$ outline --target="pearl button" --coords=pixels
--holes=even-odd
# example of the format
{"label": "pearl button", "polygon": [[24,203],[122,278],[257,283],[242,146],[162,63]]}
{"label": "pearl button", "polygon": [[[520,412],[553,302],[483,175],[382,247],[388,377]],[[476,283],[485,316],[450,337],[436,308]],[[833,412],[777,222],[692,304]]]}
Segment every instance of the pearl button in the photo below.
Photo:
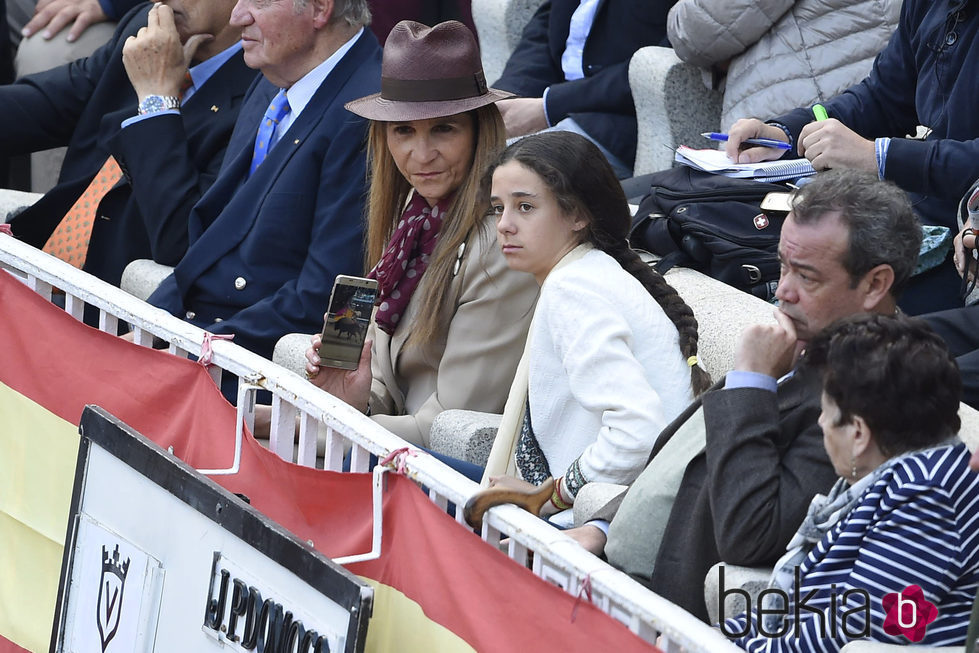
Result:
{"label": "pearl button", "polygon": [[234,287],[239,291],[245,288],[247,284],[246,280],[242,277],[237,277],[234,282]]}

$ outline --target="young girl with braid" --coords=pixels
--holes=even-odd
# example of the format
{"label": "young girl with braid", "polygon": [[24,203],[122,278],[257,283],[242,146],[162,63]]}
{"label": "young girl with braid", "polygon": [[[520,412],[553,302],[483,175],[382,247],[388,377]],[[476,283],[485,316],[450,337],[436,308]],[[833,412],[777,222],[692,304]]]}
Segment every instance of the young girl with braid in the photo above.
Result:
{"label": "young girl with braid", "polygon": [[586,139],[569,132],[547,132],[525,138],[506,148],[491,171],[489,210],[496,216],[498,241],[509,268],[533,274],[541,289],[525,350],[484,477],[490,485],[527,491],[551,478],[557,479],[540,513],[545,517],[570,508],[580,487],[591,481],[630,484],[643,468],[658,433],[710,384],[709,376],[697,362],[697,323],[691,310],[660,274],[642,262],[627,241],[632,218],[622,188],[601,152]]}

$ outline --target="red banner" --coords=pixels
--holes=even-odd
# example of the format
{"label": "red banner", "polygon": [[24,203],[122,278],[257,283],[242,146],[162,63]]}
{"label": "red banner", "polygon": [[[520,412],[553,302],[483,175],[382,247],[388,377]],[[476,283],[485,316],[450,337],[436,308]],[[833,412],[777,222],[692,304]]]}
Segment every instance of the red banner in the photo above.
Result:
{"label": "red banner", "polygon": [[[427,626],[404,610],[406,605],[417,604],[426,620],[451,633],[447,636],[480,651],[511,650],[559,651],[632,650],[652,649],[615,620],[589,604],[540,579],[487,544],[434,505],[412,481],[392,473],[384,499],[384,534],[381,559],[352,565],[350,569],[379,588],[368,637],[369,650],[405,650],[406,637],[416,636],[412,645],[445,651],[446,639],[419,642]],[[0,382],[64,420],[76,425],[85,404],[98,404],[196,468],[225,468],[233,458],[235,413],[200,364],[135,345],[83,325],[5,273],[0,273],[0,331],[4,337],[0,359]],[[238,475],[212,477],[230,491],[247,495],[253,505],[329,557],[367,552],[371,547],[371,475],[327,472],[287,463],[247,436]],[[8,650],[0,619],[0,653]],[[64,506],[50,506],[66,514],[70,496],[63,496]],[[25,477],[24,484],[43,483],[45,479]],[[0,446],[4,435],[4,416],[0,414]]]}

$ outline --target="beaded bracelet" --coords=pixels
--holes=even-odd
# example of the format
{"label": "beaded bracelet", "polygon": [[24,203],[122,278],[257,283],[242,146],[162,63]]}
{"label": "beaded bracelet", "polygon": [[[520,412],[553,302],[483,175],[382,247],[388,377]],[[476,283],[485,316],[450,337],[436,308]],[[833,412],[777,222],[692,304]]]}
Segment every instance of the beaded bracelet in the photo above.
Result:
{"label": "beaded bracelet", "polygon": [[566,510],[572,508],[572,504],[566,503],[563,499],[560,492],[561,478],[557,478],[554,483],[554,488],[551,495],[550,502],[559,510]]}

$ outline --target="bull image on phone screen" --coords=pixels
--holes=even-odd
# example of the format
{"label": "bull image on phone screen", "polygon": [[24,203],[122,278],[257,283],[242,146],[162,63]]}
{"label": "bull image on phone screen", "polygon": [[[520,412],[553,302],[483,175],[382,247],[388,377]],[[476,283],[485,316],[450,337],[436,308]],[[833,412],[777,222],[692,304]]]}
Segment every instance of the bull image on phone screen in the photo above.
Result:
{"label": "bull image on phone screen", "polygon": [[322,365],[332,367],[351,370],[357,369],[377,293],[377,282],[371,279],[342,275],[338,275],[333,286],[330,302],[321,338],[321,345],[318,351]]}

